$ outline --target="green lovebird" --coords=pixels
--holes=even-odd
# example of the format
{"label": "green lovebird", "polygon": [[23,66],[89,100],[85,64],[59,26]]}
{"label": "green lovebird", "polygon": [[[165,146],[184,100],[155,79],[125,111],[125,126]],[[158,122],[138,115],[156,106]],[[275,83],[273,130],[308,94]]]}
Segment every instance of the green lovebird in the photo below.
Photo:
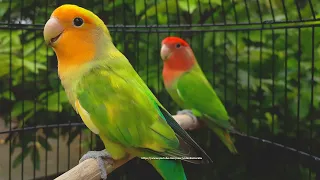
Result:
{"label": "green lovebird", "polygon": [[[54,10],[44,29],[44,39],[54,50],[58,60],[58,73],[70,103],[88,128],[94,133],[99,135],[106,148],[105,154],[94,150],[88,157],[97,158],[107,157],[116,160],[123,160],[135,157],[166,157],[179,158],[194,163],[208,163],[212,161],[201,148],[178,124],[163,106],[159,102],[131,65],[127,59],[114,45],[108,29],[100,18],[90,11],[75,5],[63,5]],[[153,159],[146,159],[164,179],[185,180],[186,176],[181,161],[176,159],[157,160]],[[203,159],[184,159],[184,157],[199,157],[199,154]],[[101,177],[106,180],[106,172],[101,172]],[[105,170],[100,166],[101,171]]]}
{"label": "green lovebird", "polygon": [[165,87],[167,91],[175,102],[182,108],[191,110],[193,114],[203,120],[212,131],[217,134],[220,139],[227,147],[231,153],[236,154],[237,152],[233,142],[230,137],[228,130],[234,130],[229,121],[229,117],[227,111],[207,79],[199,66],[192,50],[188,43],[182,39],[177,37],[167,37],[162,42],[161,53],[160,53],[164,64],[162,73]]}

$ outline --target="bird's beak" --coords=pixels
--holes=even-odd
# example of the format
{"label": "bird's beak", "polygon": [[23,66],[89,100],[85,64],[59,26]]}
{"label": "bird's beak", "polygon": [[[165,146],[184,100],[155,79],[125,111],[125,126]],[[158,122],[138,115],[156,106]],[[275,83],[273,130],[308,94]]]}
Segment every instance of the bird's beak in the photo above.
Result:
{"label": "bird's beak", "polygon": [[166,59],[170,56],[171,52],[169,48],[168,49],[167,45],[163,44],[161,48],[161,53],[160,54],[163,61],[168,60]]}
{"label": "bird's beak", "polygon": [[43,32],[45,41],[48,45],[52,45],[56,43],[58,41],[64,30],[63,26],[61,24],[57,18],[53,17],[51,17],[46,23],[44,27],[44,31]]}

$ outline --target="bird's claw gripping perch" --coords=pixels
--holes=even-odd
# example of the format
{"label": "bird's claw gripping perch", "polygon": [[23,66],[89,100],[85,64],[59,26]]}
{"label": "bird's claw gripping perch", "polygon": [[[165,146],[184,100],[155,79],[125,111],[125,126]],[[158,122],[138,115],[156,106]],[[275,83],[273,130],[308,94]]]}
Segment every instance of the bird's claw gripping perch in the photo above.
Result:
{"label": "bird's claw gripping perch", "polygon": [[84,160],[92,158],[97,160],[98,164],[101,174],[101,179],[106,180],[107,178],[107,172],[105,167],[105,163],[104,160],[108,160],[109,165],[110,164],[113,164],[113,161],[111,155],[105,150],[101,150],[103,151],[89,151],[85,154],[82,157],[79,161],[79,163],[83,162]]}
{"label": "bird's claw gripping perch", "polygon": [[179,112],[178,110],[177,115],[186,115],[190,117],[191,118],[191,122],[184,122],[178,121],[179,125],[185,129],[192,130],[198,128],[200,125],[199,121],[198,121],[196,116],[195,116],[191,110],[185,109],[180,111]]}
{"label": "bird's claw gripping perch", "polygon": [[191,110],[185,109],[184,110],[178,111],[177,114],[179,115],[180,114],[184,114],[189,116],[193,119],[191,120],[197,120],[196,115],[195,117]]}

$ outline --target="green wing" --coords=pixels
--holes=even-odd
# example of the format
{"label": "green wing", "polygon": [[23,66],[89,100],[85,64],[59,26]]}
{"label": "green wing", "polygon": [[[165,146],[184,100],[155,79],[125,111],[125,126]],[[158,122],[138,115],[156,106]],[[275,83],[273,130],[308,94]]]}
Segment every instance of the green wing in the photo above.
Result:
{"label": "green wing", "polygon": [[[162,156],[181,157],[192,156],[196,156],[196,151],[201,151],[205,156],[207,162],[209,158],[204,152],[179,125],[177,126],[173,123],[171,115],[162,107],[154,96],[141,79],[133,69],[123,67],[116,72],[111,68],[107,66],[102,66],[92,70],[82,79],[77,88],[77,97],[84,109],[88,112],[93,123],[99,130],[99,134],[111,141],[120,144],[126,148],[137,148],[143,151],[147,151]],[[198,163],[201,161],[195,161],[189,160],[191,162]]]}
{"label": "green wing", "polygon": [[208,119],[221,126],[228,129],[232,127],[229,122],[229,117],[227,112],[224,106],[203,73],[197,63],[192,70],[184,74],[180,77],[176,83],[176,88],[177,94],[183,103],[186,108],[191,108],[199,112],[203,115],[208,117]]}

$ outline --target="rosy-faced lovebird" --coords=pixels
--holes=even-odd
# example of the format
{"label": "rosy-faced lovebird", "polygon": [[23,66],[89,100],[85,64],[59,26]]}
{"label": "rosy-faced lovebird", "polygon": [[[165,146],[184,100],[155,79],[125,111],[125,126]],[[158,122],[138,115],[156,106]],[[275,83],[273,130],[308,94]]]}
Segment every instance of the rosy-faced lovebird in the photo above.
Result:
{"label": "rosy-faced lovebird", "polygon": [[187,42],[180,38],[176,37],[168,37],[163,40],[160,54],[164,64],[162,73],[165,87],[173,100],[182,108],[190,110],[192,114],[204,121],[207,126],[215,133],[228,148],[230,152],[236,154],[237,152],[233,142],[230,137],[228,130],[234,130],[230,123],[228,114],[224,106],[215,92],[211,85],[206,78],[199,65],[198,64],[192,49]]}
{"label": "rosy-faced lovebird", "polygon": [[[100,18],[90,11],[75,5],[62,5],[54,10],[44,29],[44,40],[54,49],[58,62],[58,73],[70,103],[88,128],[94,133],[99,135],[105,146],[106,151],[93,151],[89,152],[88,158],[96,158],[101,166],[101,158],[111,158],[115,160],[123,160],[135,157],[202,157],[202,160],[196,159],[183,159],[193,163],[208,163],[212,161],[196,142],[179,126],[168,112],[159,102],[133,68],[127,59],[114,45],[108,29]],[[164,160],[146,159],[164,179],[186,179],[181,160],[171,159]],[[106,179],[106,173],[104,168],[100,166],[102,179]]]}

